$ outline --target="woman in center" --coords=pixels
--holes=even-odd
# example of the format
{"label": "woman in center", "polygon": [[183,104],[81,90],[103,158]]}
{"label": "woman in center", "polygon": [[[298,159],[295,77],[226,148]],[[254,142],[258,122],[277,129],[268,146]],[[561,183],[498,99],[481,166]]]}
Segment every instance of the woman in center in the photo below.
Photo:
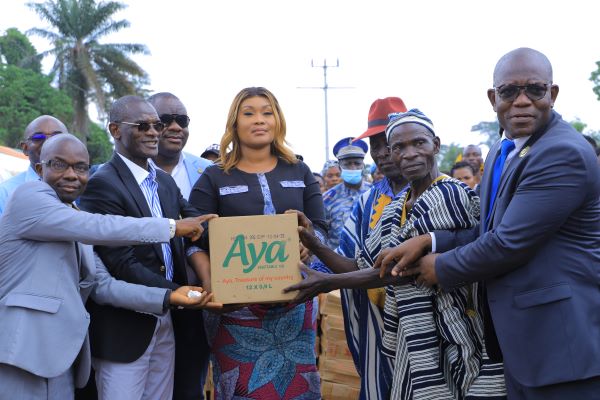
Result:
{"label": "woman in center", "polygon": [[[310,170],[285,144],[286,123],[278,102],[271,92],[262,87],[249,87],[239,92],[230,107],[225,133],[221,140],[220,157],[216,164],[206,169],[195,185],[190,196],[190,202],[203,213],[215,213],[222,217],[279,214],[289,209],[302,210],[311,220],[322,237],[326,228],[323,205],[318,183]],[[236,396],[265,399],[320,398],[320,381],[315,362],[316,309],[313,300],[298,304],[252,305],[218,316],[214,314],[205,319],[207,334],[212,348],[213,376],[216,399],[230,399]]]}

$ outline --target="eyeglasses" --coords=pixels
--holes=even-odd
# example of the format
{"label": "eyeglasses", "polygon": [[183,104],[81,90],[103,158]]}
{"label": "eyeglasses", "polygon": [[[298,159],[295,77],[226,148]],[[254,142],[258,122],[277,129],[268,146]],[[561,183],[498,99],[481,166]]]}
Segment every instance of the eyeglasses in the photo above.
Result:
{"label": "eyeglasses", "polygon": [[48,134],[43,132],[36,132],[31,135],[27,138],[27,140],[36,142],[40,141],[44,141],[49,138],[55,135],[63,133],[62,131],[55,131],[53,132]]}
{"label": "eyeglasses", "polygon": [[187,115],[181,114],[162,114],[159,118],[165,125],[167,127],[171,125],[174,120],[181,128],[185,128],[189,126],[190,119]]}
{"label": "eyeglasses", "polygon": [[532,101],[536,101],[541,99],[545,96],[549,86],[549,84],[535,83],[534,84],[522,85],[516,85],[510,84],[502,85],[498,87],[494,88],[500,99],[507,102],[511,102],[515,100],[520,94],[523,89],[527,97]]}
{"label": "eyeglasses", "polygon": [[146,122],[139,122],[135,123],[131,122],[121,121],[120,124],[125,124],[137,127],[139,131],[144,132],[148,132],[151,128],[152,127],[158,132],[162,132],[162,131],[165,127],[165,125],[161,122],[152,122],[154,123]]}
{"label": "eyeglasses", "polygon": [[70,164],[58,159],[54,159],[46,161],[41,161],[41,165],[47,165],[51,169],[56,172],[65,172],[70,166],[77,175],[84,175],[88,174],[90,169],[90,165],[85,163],[80,163]]}

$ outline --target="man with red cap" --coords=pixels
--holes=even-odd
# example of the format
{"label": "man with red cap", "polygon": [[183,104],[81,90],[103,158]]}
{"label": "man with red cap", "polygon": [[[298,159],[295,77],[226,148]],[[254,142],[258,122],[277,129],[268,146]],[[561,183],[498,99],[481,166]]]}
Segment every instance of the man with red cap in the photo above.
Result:
{"label": "man with red cap", "polygon": [[[391,160],[385,130],[389,121],[388,114],[407,111],[402,99],[395,97],[374,100],[370,108],[368,118],[368,129],[355,140],[369,137],[370,154],[378,169],[384,174],[385,178],[373,184],[371,188],[359,197],[340,235],[340,243],[336,251],[345,257],[354,258],[364,247],[364,242],[368,234],[376,225],[382,214],[384,207],[403,192],[407,184],[400,171]],[[361,379],[360,399],[388,399],[392,379],[392,362],[381,353],[381,342],[383,331],[383,309],[385,289],[342,289],[342,301],[347,341]]]}

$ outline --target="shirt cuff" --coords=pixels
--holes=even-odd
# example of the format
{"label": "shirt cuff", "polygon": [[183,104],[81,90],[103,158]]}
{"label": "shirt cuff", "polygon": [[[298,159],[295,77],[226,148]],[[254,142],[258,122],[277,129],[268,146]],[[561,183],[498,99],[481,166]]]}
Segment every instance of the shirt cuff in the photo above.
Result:
{"label": "shirt cuff", "polygon": [[186,256],[188,256],[188,257],[195,253],[200,252],[204,252],[204,250],[196,246],[190,246],[186,251]]}
{"label": "shirt cuff", "polygon": [[176,223],[174,219],[169,219],[169,225],[170,235],[170,239],[171,239],[175,236],[176,230]]}
{"label": "shirt cuff", "polygon": [[323,233],[318,230],[315,229],[314,232],[317,237],[322,244],[327,244],[327,240]]}
{"label": "shirt cuff", "polygon": [[431,238],[431,253],[436,253],[436,238],[434,233],[432,232],[428,232]]}
{"label": "shirt cuff", "polygon": [[170,306],[170,295],[172,291],[171,289],[167,289],[163,300],[163,313],[169,310]]}

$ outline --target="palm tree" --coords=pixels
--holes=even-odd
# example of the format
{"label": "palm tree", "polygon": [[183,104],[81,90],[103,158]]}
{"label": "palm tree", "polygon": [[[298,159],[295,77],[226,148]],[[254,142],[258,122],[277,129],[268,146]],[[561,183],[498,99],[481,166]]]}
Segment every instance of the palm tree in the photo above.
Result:
{"label": "palm tree", "polygon": [[89,119],[87,109],[89,101],[95,103],[100,117],[104,117],[109,103],[112,99],[129,94],[139,94],[143,85],[148,83],[148,74],[128,56],[132,54],[149,54],[147,47],[141,44],[130,44],[98,43],[102,37],[130,26],[127,20],[114,21],[112,15],[125,8],[124,4],[114,1],[78,0],[48,0],[43,3],[28,3],[29,7],[33,10],[44,20],[50,23],[52,30],[33,28],[26,33],[44,37],[52,43],[53,48],[42,53],[41,56],[55,56],[55,61],[50,74],[58,85],[59,89],[66,91],[72,99],[74,111],[73,129],[85,140],[89,132]]}

